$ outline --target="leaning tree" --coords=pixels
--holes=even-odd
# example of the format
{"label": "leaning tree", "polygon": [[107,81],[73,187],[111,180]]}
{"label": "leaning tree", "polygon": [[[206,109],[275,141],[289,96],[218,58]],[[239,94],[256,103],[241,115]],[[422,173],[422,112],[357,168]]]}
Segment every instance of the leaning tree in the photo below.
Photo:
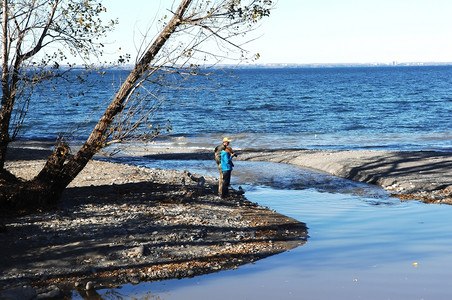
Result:
{"label": "leaning tree", "polygon": [[77,152],[72,154],[65,140],[59,139],[43,168],[36,177],[28,181],[17,178],[4,168],[8,146],[26,114],[33,86],[56,76],[63,76],[67,69],[61,70],[60,66],[67,58],[67,51],[87,61],[93,55],[101,55],[102,44],[98,41],[117,23],[114,19],[105,24],[99,16],[105,9],[98,0],[3,0],[2,21],[2,95],[0,121],[0,206],[25,207],[45,206],[56,203],[64,190],[95,154],[108,145],[134,136],[133,132],[142,130],[147,126],[140,126],[154,110],[134,105],[144,94],[138,90],[145,84],[158,85],[163,74],[177,74],[183,77],[197,75],[202,64],[238,54],[240,59],[245,53],[240,42],[244,34],[252,30],[259,20],[271,13],[272,1],[264,0],[184,0],[173,10],[169,10],[170,17],[161,18],[161,30],[137,57],[135,65],[116,93],[89,136]]}

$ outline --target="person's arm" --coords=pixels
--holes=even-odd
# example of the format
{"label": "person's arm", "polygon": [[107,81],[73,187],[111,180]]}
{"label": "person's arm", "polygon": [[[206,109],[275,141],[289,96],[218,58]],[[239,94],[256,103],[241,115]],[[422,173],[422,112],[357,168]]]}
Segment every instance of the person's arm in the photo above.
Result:
{"label": "person's arm", "polygon": [[227,160],[228,158],[228,162],[233,168],[234,165],[232,161],[233,155],[234,154],[227,153],[227,158],[228,156]]}

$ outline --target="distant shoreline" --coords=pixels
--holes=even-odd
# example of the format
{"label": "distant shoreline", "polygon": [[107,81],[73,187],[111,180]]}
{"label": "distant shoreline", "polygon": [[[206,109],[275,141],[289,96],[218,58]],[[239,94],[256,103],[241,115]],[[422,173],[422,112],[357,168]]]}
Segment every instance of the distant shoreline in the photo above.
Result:
{"label": "distant shoreline", "polygon": [[[200,66],[201,69],[267,69],[290,68],[351,68],[384,67],[437,67],[452,66],[452,62],[379,62],[357,63],[284,63],[272,63],[250,64],[237,65],[227,64],[220,64],[213,66]],[[94,67],[104,70],[120,70],[129,71],[133,69],[135,65],[118,65],[114,66],[108,65],[97,65]],[[85,70],[85,67],[80,65],[69,68],[61,67],[62,70],[68,69],[77,70]]]}
{"label": "distant shoreline", "polygon": [[[452,62],[403,62],[405,63],[394,62],[388,63],[376,62],[374,63],[310,63],[302,64],[280,63],[271,63],[251,65],[238,66],[235,68],[239,69],[254,68],[260,69],[265,68],[352,68],[393,67],[431,67],[452,66]],[[227,67],[227,65],[224,65],[220,67]]]}

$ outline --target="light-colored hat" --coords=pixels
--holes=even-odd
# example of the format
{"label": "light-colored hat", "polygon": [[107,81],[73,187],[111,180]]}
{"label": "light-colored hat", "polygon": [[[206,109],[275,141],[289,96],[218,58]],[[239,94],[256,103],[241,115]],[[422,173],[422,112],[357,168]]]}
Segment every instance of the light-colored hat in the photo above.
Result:
{"label": "light-colored hat", "polygon": [[231,142],[231,141],[228,137],[224,137],[223,140],[223,142]]}

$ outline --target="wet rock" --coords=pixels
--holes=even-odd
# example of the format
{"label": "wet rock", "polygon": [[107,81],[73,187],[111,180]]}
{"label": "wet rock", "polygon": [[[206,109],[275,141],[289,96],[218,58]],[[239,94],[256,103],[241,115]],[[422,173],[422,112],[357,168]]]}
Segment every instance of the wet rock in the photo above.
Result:
{"label": "wet rock", "polygon": [[126,252],[126,256],[131,257],[141,257],[146,255],[147,251],[146,247],[143,245],[139,245],[141,246],[135,247],[127,251]]}
{"label": "wet rock", "polygon": [[41,289],[37,291],[37,295],[36,299],[55,299],[60,298],[62,297],[62,293],[60,289],[56,286],[54,285],[52,285],[46,288],[42,289]]}
{"label": "wet rock", "polygon": [[94,283],[90,281],[86,283],[85,289],[88,290],[93,290],[94,288]]}

